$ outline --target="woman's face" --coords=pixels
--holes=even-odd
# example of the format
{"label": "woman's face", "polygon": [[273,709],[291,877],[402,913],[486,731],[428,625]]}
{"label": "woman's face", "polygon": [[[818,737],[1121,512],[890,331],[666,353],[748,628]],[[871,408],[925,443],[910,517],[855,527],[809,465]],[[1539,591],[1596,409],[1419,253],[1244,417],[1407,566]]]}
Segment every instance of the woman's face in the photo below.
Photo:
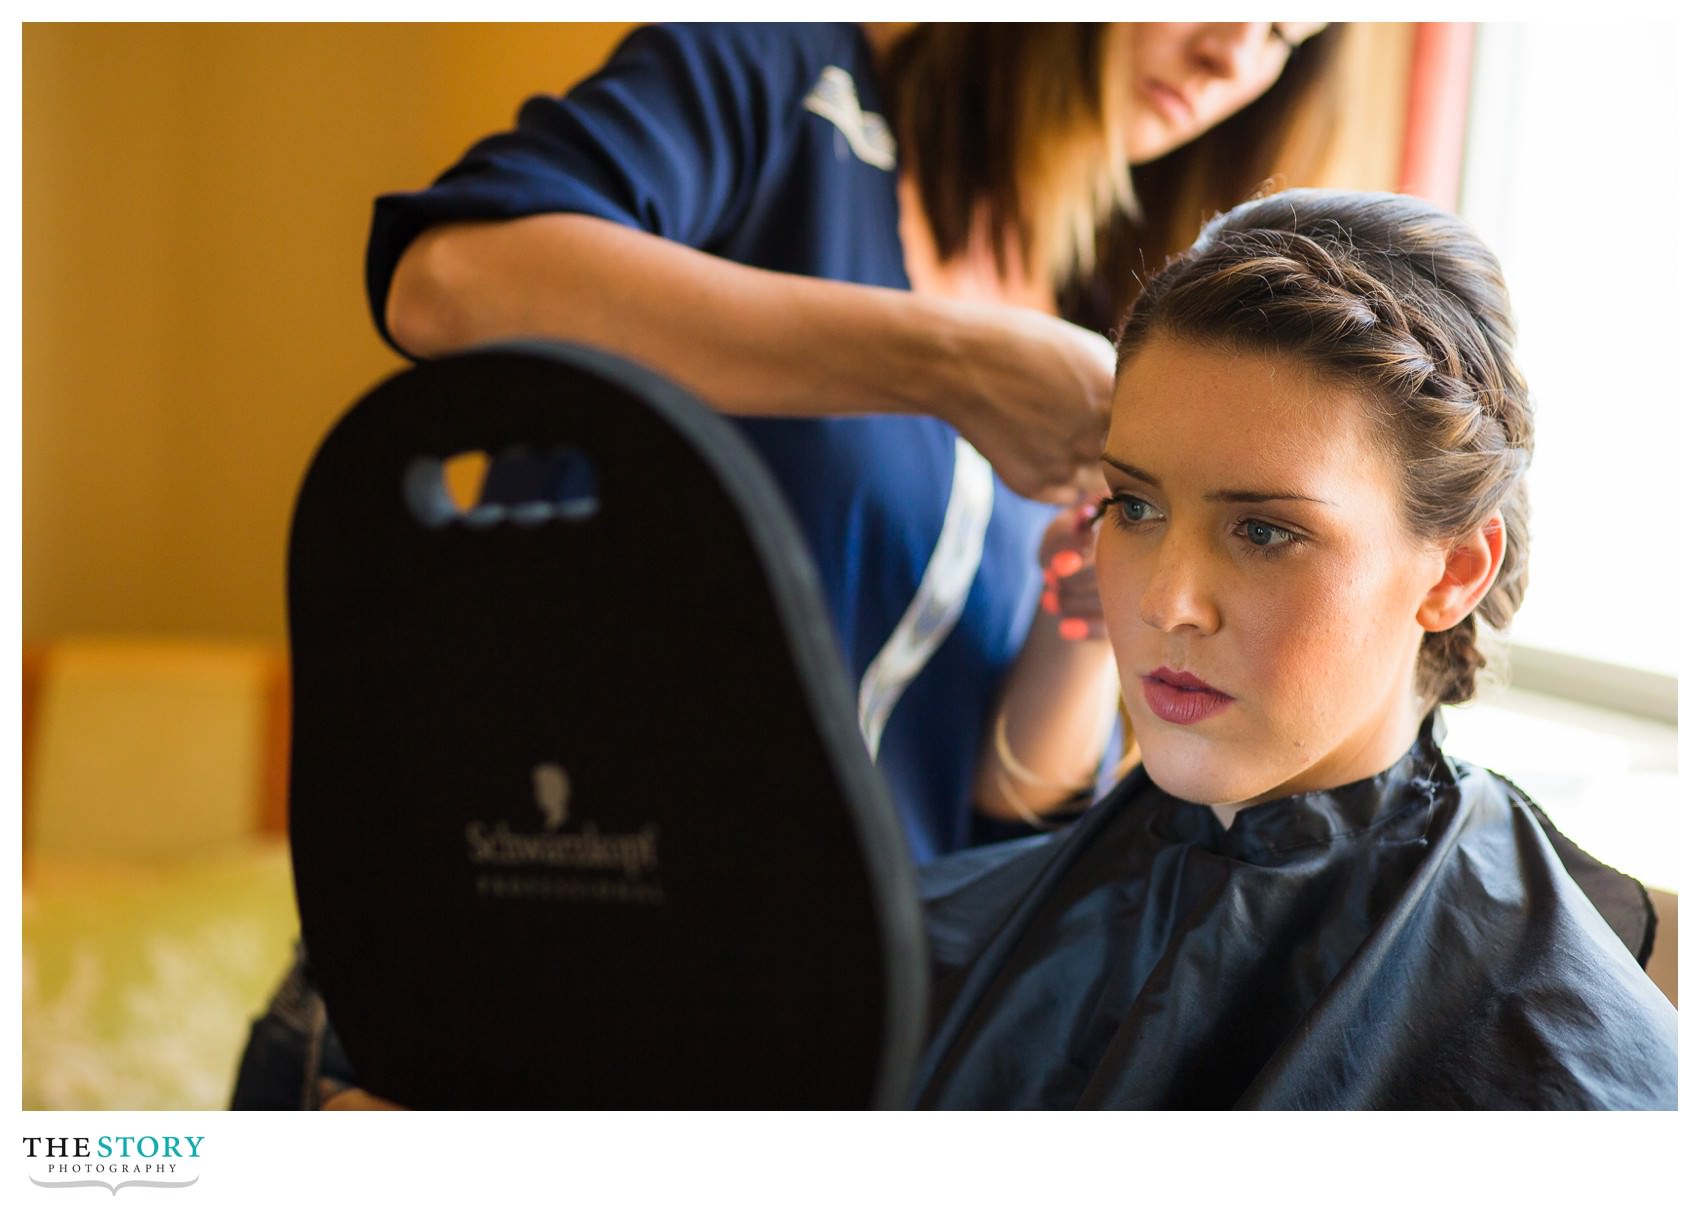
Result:
{"label": "woman's face", "polygon": [[1285,65],[1292,48],[1322,30],[1323,23],[1279,22],[1275,23],[1124,23],[1115,29],[1132,98],[1124,122],[1126,154],[1131,164],[1147,163],[1188,142],[1251,103],[1273,84]]}
{"label": "woman's face", "polygon": [[1399,518],[1394,460],[1376,444],[1362,399],[1287,356],[1237,353],[1154,334],[1119,372],[1103,464],[1111,493],[1099,525],[1097,575],[1107,626],[1147,771],[1162,788],[1190,802],[1232,807],[1342,785],[1386,770],[1410,746],[1420,719],[1413,674],[1423,630],[1416,617],[1427,592],[1446,573],[1446,553],[1409,535]]}

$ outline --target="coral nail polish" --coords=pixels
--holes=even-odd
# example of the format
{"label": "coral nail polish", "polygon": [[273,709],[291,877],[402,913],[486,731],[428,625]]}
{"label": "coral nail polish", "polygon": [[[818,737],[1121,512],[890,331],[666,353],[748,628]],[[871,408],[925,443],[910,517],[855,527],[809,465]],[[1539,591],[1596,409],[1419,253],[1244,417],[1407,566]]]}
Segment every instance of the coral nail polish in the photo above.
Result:
{"label": "coral nail polish", "polygon": [[1051,560],[1051,569],[1060,577],[1067,577],[1079,572],[1084,565],[1084,558],[1078,551],[1070,550],[1064,550],[1057,553]]}

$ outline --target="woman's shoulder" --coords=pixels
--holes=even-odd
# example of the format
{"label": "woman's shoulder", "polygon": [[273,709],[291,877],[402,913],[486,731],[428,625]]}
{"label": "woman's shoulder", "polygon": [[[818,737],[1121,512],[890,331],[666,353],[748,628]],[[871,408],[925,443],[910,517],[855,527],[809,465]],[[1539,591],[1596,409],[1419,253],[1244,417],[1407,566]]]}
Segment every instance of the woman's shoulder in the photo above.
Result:
{"label": "woman's shoulder", "polygon": [[1456,759],[1448,759],[1461,787],[1477,812],[1493,817],[1501,831],[1522,832],[1545,843],[1537,848],[1557,860],[1557,868],[1550,873],[1556,878],[1558,870],[1576,887],[1638,963],[1644,967],[1651,954],[1658,922],[1644,884],[1594,857],[1565,834],[1535,799],[1512,779],[1492,769]]}
{"label": "woman's shoulder", "polygon": [[1469,938],[1468,960],[1451,966],[1455,1001],[1447,1015],[1453,1029],[1433,1060],[1432,1084],[1455,1080],[1471,1105],[1520,1105],[1518,1091],[1535,1106],[1658,1106],[1674,1095],[1675,1011],[1642,970],[1651,946],[1655,918],[1641,883],[1597,860],[1568,838],[1522,787],[1491,769],[1451,758],[1462,811],[1454,850],[1435,834],[1441,862],[1425,900],[1432,909],[1428,937]]}

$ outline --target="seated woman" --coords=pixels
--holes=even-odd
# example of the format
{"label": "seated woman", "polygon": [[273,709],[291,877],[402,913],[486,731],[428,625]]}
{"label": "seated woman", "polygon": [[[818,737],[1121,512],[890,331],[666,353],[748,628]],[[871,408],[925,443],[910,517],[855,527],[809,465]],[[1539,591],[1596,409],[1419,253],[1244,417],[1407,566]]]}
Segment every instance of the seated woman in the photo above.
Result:
{"label": "seated woman", "polygon": [[1068,831],[949,857],[922,872],[939,983],[935,1030],[916,1089],[926,1107],[1568,1108],[1676,1106],[1675,1012],[1570,875],[1540,812],[1512,782],[1444,755],[1436,706],[1469,700],[1482,662],[1476,628],[1507,626],[1527,583],[1528,513],[1524,480],[1534,438],[1527,387],[1512,359],[1513,326],[1497,261],[1458,219],[1408,197],[1297,191],[1246,204],[1217,219],[1147,285],[1121,332],[1097,556],[1098,591],[1145,764]]}

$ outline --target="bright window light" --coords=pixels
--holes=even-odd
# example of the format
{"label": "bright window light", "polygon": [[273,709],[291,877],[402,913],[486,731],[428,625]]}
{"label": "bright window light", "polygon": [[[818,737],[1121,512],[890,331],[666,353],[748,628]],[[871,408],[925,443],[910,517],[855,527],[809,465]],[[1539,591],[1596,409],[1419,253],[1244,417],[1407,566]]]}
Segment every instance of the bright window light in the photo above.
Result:
{"label": "bright window light", "polygon": [[1511,630],[1514,643],[1675,676],[1677,669],[1679,551],[1693,545],[1678,503],[1678,418],[1680,398],[1692,394],[1680,375],[1688,336],[1679,329],[1680,282],[1669,240],[1689,238],[1678,158],[1694,137],[1679,126],[1679,83],[1694,68],[1684,60],[1690,41],[1679,27],[1597,21],[1584,24],[1483,24],[1478,26],[1461,213],[1501,257],[1520,327],[1519,359],[1537,407],[1537,451],[1530,479],[1534,535],[1529,595]]}

